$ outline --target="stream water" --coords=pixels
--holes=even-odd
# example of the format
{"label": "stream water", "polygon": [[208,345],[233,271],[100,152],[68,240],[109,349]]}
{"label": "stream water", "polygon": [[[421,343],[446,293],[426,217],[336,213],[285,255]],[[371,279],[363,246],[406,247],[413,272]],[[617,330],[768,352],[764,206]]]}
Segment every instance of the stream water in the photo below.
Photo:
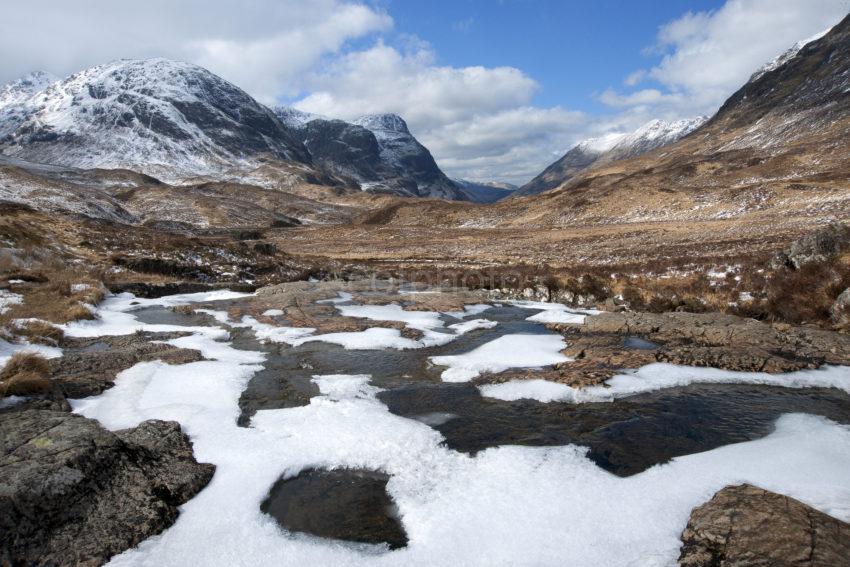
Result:
{"label": "stream water", "polygon": [[[841,438],[827,458],[850,456],[850,395],[837,388],[789,388],[751,384],[693,384],[601,402],[586,403],[507,401],[484,397],[475,384],[442,382],[442,368],[430,363],[430,357],[463,354],[508,335],[551,336],[545,326],[527,320],[537,311],[502,304],[475,316],[498,323],[493,327],[474,330],[440,346],[406,350],[351,350],[321,341],[294,345],[259,342],[251,328],[230,326],[231,345],[217,359],[210,342],[202,343],[223,366],[232,358],[246,358],[221,369],[222,374],[251,367],[247,377],[227,391],[238,396],[238,407],[221,413],[226,424],[199,417],[206,409],[185,410],[159,400],[152,387],[169,369],[153,372],[139,395],[141,378],[119,378],[111,400],[93,400],[74,408],[108,422],[117,401],[132,395],[136,413],[180,420],[195,442],[196,453],[220,466],[212,485],[186,506],[184,517],[156,543],[144,542],[137,553],[118,557],[117,565],[178,558],[188,548],[167,535],[172,532],[188,537],[204,523],[196,508],[206,509],[204,500],[236,503],[233,521],[254,521],[255,547],[269,551],[278,537],[290,565],[305,557],[337,563],[371,563],[395,556],[386,549],[421,550],[392,564],[440,562],[433,545],[453,546],[452,539],[437,522],[452,509],[467,536],[484,524],[491,531],[479,544],[499,536],[502,521],[522,534],[527,528],[515,522],[539,522],[530,541],[515,545],[520,552],[540,534],[557,534],[558,514],[577,513],[536,503],[543,488],[562,495],[561,505],[568,508],[576,490],[617,494],[609,478],[649,483],[702,462],[701,452],[724,464],[691,475],[667,513],[672,517],[652,520],[663,534],[632,534],[661,558],[648,564],[668,565],[684,513],[722,485],[744,480],[784,486],[782,474],[807,476],[807,467],[796,463],[791,471],[766,470],[787,458],[775,436],[788,435],[787,448],[807,447],[814,430],[822,427]],[[177,313],[163,304],[129,310],[139,325],[191,327],[222,326],[211,315]],[[850,517],[850,474],[827,468],[825,479],[838,475],[841,497],[821,489],[796,495]],[[525,501],[530,507],[515,519],[502,519],[480,498],[502,499],[507,507]],[[724,455],[761,441],[779,454],[762,457],[756,447],[737,469]],[[586,550],[576,557],[626,565],[629,561],[609,561],[618,550],[642,551],[627,541],[605,553]],[[572,551],[546,556],[545,544],[535,564],[565,564]],[[510,558],[516,550],[507,541],[496,544],[503,554],[482,557],[481,564]],[[788,420],[787,414],[804,414],[829,419],[801,424]],[[626,348],[652,348],[645,340],[632,336],[623,341]],[[220,311],[246,298],[200,304]],[[609,512],[596,510],[579,517],[591,523]],[[662,507],[666,497],[659,493],[644,505]],[[263,516],[284,529],[270,532]],[[485,495],[495,482],[505,491]],[[190,376],[180,387],[194,387]],[[812,451],[830,439],[821,437]],[[447,325],[458,319],[442,316]]]}

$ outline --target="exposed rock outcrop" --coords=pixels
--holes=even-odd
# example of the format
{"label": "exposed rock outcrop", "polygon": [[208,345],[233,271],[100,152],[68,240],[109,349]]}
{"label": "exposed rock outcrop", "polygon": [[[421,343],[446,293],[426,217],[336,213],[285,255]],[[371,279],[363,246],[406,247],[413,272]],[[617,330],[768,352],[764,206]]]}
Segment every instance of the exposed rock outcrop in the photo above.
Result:
{"label": "exposed rock outcrop", "polygon": [[822,228],[804,236],[793,242],[787,250],[777,255],[771,264],[775,267],[786,266],[793,269],[798,269],[807,264],[827,262],[846,250],[850,250],[850,226],[837,223],[832,223]]}
{"label": "exposed rock outcrop", "polygon": [[150,342],[154,340],[168,340],[181,334],[154,334],[146,333],[91,339],[81,339],[65,338],[63,342],[63,356],[52,361],[52,380],[68,398],[81,398],[99,394],[113,385],[116,375],[140,362],[158,360],[171,364],[182,364],[202,360],[202,354],[196,350],[178,348],[167,344]]}
{"label": "exposed rock outcrop", "polygon": [[[697,314],[684,312],[653,313],[637,312],[604,312],[587,318],[583,324],[555,324],[549,326],[565,335],[568,345],[563,353],[575,360],[556,366],[544,376],[534,372],[533,377],[540,377],[578,387],[601,383],[625,368],[635,368],[655,361],[690,366],[719,368],[736,371],[779,373],[819,367],[825,364],[850,365],[850,336],[815,328],[785,324],[770,325],[751,319],[716,313]],[[517,378],[532,377],[532,373],[518,371],[482,376],[476,382],[497,382]],[[635,337],[649,341],[636,347],[630,344]]]}
{"label": "exposed rock outcrop", "polygon": [[746,484],[738,486],[727,487],[716,493],[710,501],[695,509],[681,537],[683,544],[678,564],[684,567],[837,567],[850,565],[850,525],[820,512],[794,499]]}
{"label": "exposed rock outcrop", "polygon": [[134,428],[115,432],[107,431],[95,421],[64,412],[29,410],[0,415],[0,437],[2,444],[0,467],[4,479],[0,489],[0,564],[23,565],[96,565],[170,526],[178,515],[177,507],[193,496],[209,482],[214,471],[214,465],[197,463],[193,457],[191,444],[176,422],[147,421]]}
{"label": "exposed rock outcrop", "polygon": [[841,328],[845,329],[850,327],[850,288],[847,288],[839,295],[831,307],[830,312],[831,317],[834,323]]}

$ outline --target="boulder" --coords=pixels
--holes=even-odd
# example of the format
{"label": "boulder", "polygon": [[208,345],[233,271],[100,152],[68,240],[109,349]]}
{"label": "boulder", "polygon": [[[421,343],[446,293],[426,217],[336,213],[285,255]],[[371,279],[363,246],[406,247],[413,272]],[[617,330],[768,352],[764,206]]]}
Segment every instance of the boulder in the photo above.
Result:
{"label": "boulder", "polygon": [[831,223],[826,226],[814,232],[805,235],[792,243],[788,249],[775,257],[771,264],[774,269],[784,265],[793,269],[798,269],[806,264],[826,262],[850,248],[850,226],[838,223]]}
{"label": "boulder", "polygon": [[820,512],[795,499],[745,484],[723,488],[710,501],[694,509],[687,526],[681,536],[683,544],[679,560],[681,567],[836,567],[850,565],[850,525]]}
{"label": "boulder", "polygon": [[3,477],[0,493],[0,565],[101,565],[113,556],[164,530],[174,522],[178,514],[177,507],[199,492],[211,479],[215,466],[195,462],[191,444],[176,422],[147,421],[134,428],[115,432],[108,431],[92,420],[66,412],[30,409],[0,415],[0,467]]}
{"label": "boulder", "polygon": [[830,309],[830,314],[833,321],[838,327],[845,329],[850,328],[850,288],[847,288],[839,295],[833,304]]}

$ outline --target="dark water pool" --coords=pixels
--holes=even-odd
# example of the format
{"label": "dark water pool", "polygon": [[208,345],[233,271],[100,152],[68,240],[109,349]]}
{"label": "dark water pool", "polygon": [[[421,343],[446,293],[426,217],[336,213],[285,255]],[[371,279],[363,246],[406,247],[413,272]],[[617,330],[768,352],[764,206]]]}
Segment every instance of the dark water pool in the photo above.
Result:
{"label": "dark water pool", "polygon": [[321,537],[371,544],[387,544],[391,550],[407,545],[407,537],[399,520],[396,506],[385,490],[389,477],[383,473],[364,470],[344,469],[326,470],[310,469],[292,478],[279,480],[274,484],[265,500],[261,503],[261,510],[275,518],[278,523],[287,530],[306,533]]}
{"label": "dark water pool", "polygon": [[850,396],[836,389],[792,389],[768,386],[699,384],[640,395],[609,402],[580,404],[558,403],[542,403],[530,400],[510,402],[484,398],[474,386],[466,384],[436,384],[410,386],[380,393],[379,397],[394,414],[414,418],[435,414],[456,416],[433,425],[444,437],[449,448],[471,454],[490,447],[509,444],[537,446],[555,446],[573,443],[590,447],[589,457],[601,467],[620,476],[629,476],[675,457],[705,451],[725,445],[764,437],[772,431],[777,418],[786,413],[806,413],[823,416],[841,423],[850,423]]}

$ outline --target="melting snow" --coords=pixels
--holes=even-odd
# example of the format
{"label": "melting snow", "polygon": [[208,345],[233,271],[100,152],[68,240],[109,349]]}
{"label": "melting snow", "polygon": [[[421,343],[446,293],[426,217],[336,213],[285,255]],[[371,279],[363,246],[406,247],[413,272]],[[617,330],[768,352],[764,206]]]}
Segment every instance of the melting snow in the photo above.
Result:
{"label": "melting snow", "polygon": [[[210,360],[175,366],[147,361],[120,373],[113,388],[96,397],[72,401],[75,411],[99,420],[110,430],[133,426],[145,419],[177,419],[192,439],[197,460],[218,465],[211,484],[183,506],[173,527],[112,559],[111,566],[267,565],[404,566],[521,564],[546,565],[667,566],[675,564],[680,545],[679,536],[692,510],[726,485],[748,482],[793,497],[845,521],[850,518],[850,428],[818,417],[794,414],[779,418],[775,431],[765,438],[679,458],[624,479],[603,471],[587,458],[585,449],[572,445],[550,448],[507,446],[485,450],[472,457],[446,449],[438,432],[420,422],[393,415],[375,397],[378,389],[370,385],[367,376],[314,376],[321,393],[303,407],[258,411],[249,428],[237,427],[238,399],[252,374],[261,368],[264,353],[238,350],[212,339],[213,333],[198,333],[172,342],[201,349]],[[393,552],[286,532],[258,508],[273,483],[282,475],[293,476],[310,467],[351,467],[384,471],[392,477],[386,487],[398,507],[410,544]],[[508,335],[504,343],[487,343],[494,355],[513,350],[512,365],[530,352],[556,354],[563,345],[558,335]],[[642,378],[662,387],[677,383],[664,365],[641,368]],[[613,386],[624,392],[635,388],[622,380]],[[690,369],[701,375],[713,373],[709,369]],[[792,376],[815,376],[817,372],[800,372]]]}
{"label": "melting snow", "polygon": [[559,352],[567,347],[562,337],[555,334],[542,335],[510,334],[495,339],[467,353],[456,355],[435,356],[428,359],[435,365],[448,367],[441,375],[443,382],[465,382],[471,380],[484,372],[496,373],[513,368],[534,368],[569,361],[570,359]]}
{"label": "melting snow", "polygon": [[560,303],[517,300],[508,302],[509,304],[526,309],[538,309],[542,311],[527,318],[526,320],[541,323],[562,323],[581,324],[585,322],[586,315],[595,315],[602,312],[592,309],[571,309]]}
{"label": "melting snow", "polygon": [[74,337],[91,337],[109,335],[124,335],[143,330],[154,332],[167,332],[184,331],[206,334],[214,338],[226,338],[230,335],[226,330],[216,327],[186,327],[175,325],[148,325],[138,322],[131,312],[142,308],[156,306],[172,307],[197,302],[207,302],[234,299],[252,295],[224,290],[209,292],[172,295],[154,299],[138,298],[128,292],[109,297],[101,303],[97,311],[98,319],[89,321],[77,321],[61,326],[66,335]]}
{"label": "melting snow", "polygon": [[6,290],[0,289],[0,314],[4,313],[9,310],[11,305],[21,304],[23,301],[23,297],[19,294],[14,293]]}
{"label": "melting snow", "polygon": [[576,403],[608,401],[627,396],[697,383],[740,384],[754,384],[797,388],[820,387],[834,387],[850,393],[850,366],[829,366],[814,370],[804,370],[783,374],[754,373],[730,371],[711,368],[701,368],[660,363],[652,363],[627,374],[614,376],[602,385],[578,389],[566,385],[543,380],[514,380],[499,384],[485,385],[479,388],[483,396],[509,401],[521,399],[533,399],[543,402],[559,401]]}
{"label": "melting snow", "polygon": [[5,366],[13,355],[19,352],[31,353],[38,354],[48,359],[60,357],[62,353],[61,349],[44,345],[24,343],[19,344],[15,343],[10,343],[0,338],[0,371]]}

